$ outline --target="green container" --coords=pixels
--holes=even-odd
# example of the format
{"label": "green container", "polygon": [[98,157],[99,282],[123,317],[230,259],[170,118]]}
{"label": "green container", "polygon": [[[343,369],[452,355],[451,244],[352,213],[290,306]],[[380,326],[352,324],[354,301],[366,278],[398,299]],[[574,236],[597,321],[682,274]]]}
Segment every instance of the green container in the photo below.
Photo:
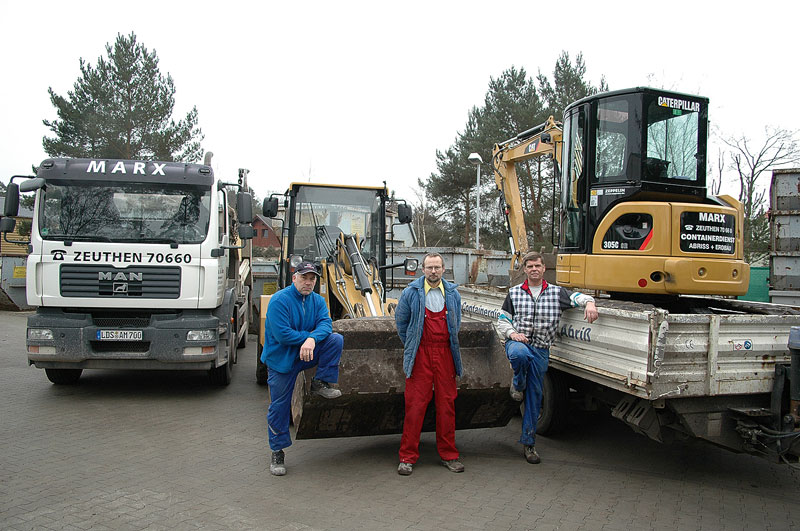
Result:
{"label": "green container", "polygon": [[750,279],[748,291],[745,295],[737,297],[739,298],[737,299],[758,302],[770,302],[769,291],[769,267],[750,267]]}

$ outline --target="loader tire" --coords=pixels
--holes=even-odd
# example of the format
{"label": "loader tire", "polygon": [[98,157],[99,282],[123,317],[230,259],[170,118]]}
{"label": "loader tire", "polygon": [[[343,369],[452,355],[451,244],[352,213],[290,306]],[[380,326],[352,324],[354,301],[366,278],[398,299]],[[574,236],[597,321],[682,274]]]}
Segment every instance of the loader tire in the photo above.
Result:
{"label": "loader tire", "polygon": [[536,433],[546,436],[558,434],[564,427],[568,418],[569,406],[569,388],[560,372],[550,370],[544,374],[543,387],[542,407],[539,416]]}
{"label": "loader tire", "polygon": [[47,377],[53,384],[60,385],[71,385],[77,383],[82,373],[82,369],[53,369],[47,368],[45,371]]}

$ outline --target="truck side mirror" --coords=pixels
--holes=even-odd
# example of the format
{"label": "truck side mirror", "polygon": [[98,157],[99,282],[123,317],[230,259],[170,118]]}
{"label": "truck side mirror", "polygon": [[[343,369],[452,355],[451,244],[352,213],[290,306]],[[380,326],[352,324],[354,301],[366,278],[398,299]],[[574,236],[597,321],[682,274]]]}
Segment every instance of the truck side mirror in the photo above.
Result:
{"label": "truck side mirror", "polygon": [[274,197],[264,199],[263,204],[262,212],[265,217],[269,218],[273,218],[277,216],[278,212],[278,198]]}
{"label": "truck side mirror", "polygon": [[237,192],[237,218],[240,223],[248,224],[253,222],[252,195],[248,192]]}
{"label": "truck side mirror", "polygon": [[412,207],[406,204],[402,203],[398,205],[398,220],[400,224],[406,224],[412,222]]}
{"label": "truck side mirror", "polygon": [[12,217],[3,217],[0,221],[0,233],[6,233],[13,232],[16,226],[16,219]]}
{"label": "truck side mirror", "polygon": [[238,227],[238,234],[240,239],[245,240],[252,239],[254,236],[254,229],[252,225],[246,224],[240,224]]}
{"label": "truck side mirror", "polygon": [[8,217],[13,217],[18,215],[19,207],[19,185],[12,182],[7,185],[5,199],[3,215],[5,216],[4,220]]}

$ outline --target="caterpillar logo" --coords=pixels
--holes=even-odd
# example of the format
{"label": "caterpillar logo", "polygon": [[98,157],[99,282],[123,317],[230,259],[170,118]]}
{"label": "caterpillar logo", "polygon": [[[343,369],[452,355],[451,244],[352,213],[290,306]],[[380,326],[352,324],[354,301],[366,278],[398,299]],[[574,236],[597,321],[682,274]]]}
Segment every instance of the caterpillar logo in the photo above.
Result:
{"label": "caterpillar logo", "polygon": [[674,98],[659,96],[658,99],[658,105],[663,107],[688,111],[693,112],[700,112],[700,103]]}

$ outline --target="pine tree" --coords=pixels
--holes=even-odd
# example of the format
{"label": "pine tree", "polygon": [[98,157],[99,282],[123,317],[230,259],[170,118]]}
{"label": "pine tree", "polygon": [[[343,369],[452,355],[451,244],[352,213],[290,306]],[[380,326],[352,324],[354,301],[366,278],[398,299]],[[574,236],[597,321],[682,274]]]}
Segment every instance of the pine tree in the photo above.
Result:
{"label": "pine tree", "polygon": [[118,35],[114,46],[106,45],[107,58],[99,57],[95,67],[80,58],[81,75],[65,98],[49,88],[50,99],[57,111],[58,119],[42,121],[56,136],[43,138],[43,146],[46,153],[51,156],[181,161],[192,162],[199,160],[203,152],[200,145],[203,135],[198,123],[198,111],[194,106],[181,121],[173,120],[175,86],[171,75],[161,75],[155,50],[150,53],[132,32],[129,36]]}

